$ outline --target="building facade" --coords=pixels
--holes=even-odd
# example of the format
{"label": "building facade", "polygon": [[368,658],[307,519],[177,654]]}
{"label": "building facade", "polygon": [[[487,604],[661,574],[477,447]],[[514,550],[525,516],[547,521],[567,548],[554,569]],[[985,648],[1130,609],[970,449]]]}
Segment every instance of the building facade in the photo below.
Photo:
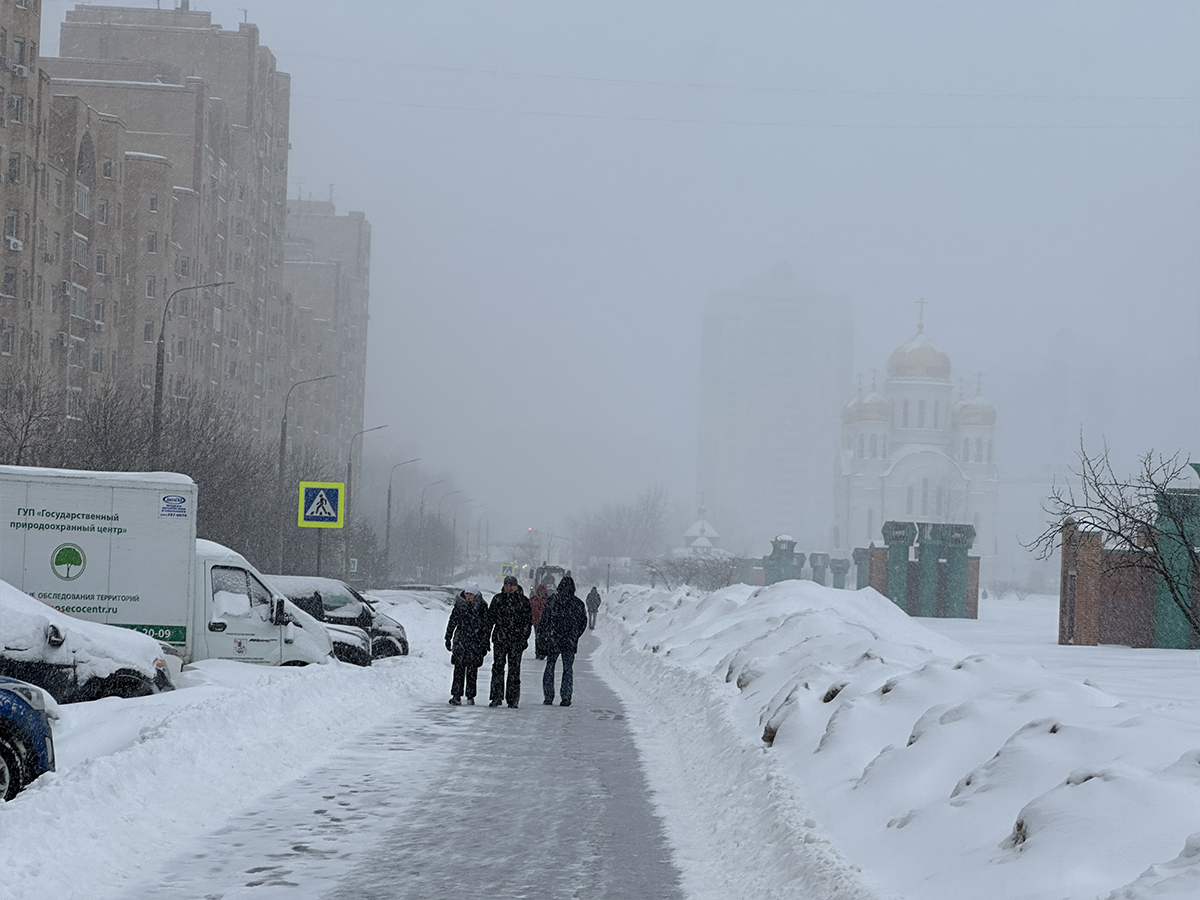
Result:
{"label": "building facade", "polygon": [[835,468],[835,519],[829,535],[833,555],[848,557],[854,548],[882,544],[882,525],[889,520],[915,522],[971,524],[975,529],[974,549],[985,565],[996,555],[995,523],[998,480],[994,455],[996,410],[977,393],[970,401],[955,392],[949,358],[934,347],[920,324],[917,333],[889,356],[885,383],[860,393],[842,411],[842,441]]}
{"label": "building facade", "polygon": [[853,313],[848,301],[802,290],[785,267],[779,267],[766,278],[712,298],[705,307],[701,359],[701,394],[696,491],[722,526],[726,548],[736,553],[750,553],[783,531],[793,534],[806,546],[824,546],[833,509],[827,467],[838,446],[838,410],[851,391]]}

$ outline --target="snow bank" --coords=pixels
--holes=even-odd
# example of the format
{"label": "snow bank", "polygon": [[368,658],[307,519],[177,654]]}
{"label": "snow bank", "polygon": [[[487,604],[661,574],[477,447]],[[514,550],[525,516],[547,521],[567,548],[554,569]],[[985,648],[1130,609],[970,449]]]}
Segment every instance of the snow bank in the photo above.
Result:
{"label": "snow bank", "polygon": [[412,656],[381,660],[368,669],[336,663],[302,668],[264,668],[215,659],[186,667],[178,680],[180,691],[129,700],[113,698],[61,707],[62,719],[55,727],[59,771],[45,776],[9,803],[0,803],[0,900],[105,896],[154,872],[159,864],[257,798],[332,755],[341,743],[381,717],[403,717],[429,696],[444,689],[445,659],[440,647],[445,613],[403,603],[397,609],[411,638]]}
{"label": "snow bank", "polygon": [[[909,617],[875,591],[837,591],[806,582],[786,582],[767,588],[736,586],[709,595],[628,588],[608,594],[603,629],[610,640],[604,669],[641,686],[641,695],[664,693],[676,703],[650,704],[656,739],[695,744],[673,751],[694,756],[694,766],[726,770],[727,791],[749,792],[762,807],[763,827],[784,830],[797,850],[828,836],[879,893],[929,900],[993,897],[1008,900],[1062,900],[1066,898],[1195,898],[1200,880],[1200,718],[1194,710],[1149,709],[1049,671],[1031,660],[972,653]],[[818,876],[838,872],[838,857],[831,847]],[[676,833],[680,846],[703,847],[703,835]],[[813,895],[854,896],[846,884]],[[701,787],[709,782],[685,771],[681,776]]]}

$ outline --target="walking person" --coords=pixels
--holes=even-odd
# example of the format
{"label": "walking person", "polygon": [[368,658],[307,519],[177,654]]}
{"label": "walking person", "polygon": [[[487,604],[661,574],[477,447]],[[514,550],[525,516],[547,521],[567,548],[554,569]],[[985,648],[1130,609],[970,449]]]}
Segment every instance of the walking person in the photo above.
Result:
{"label": "walking person", "polygon": [[550,599],[543,613],[540,630],[547,632],[547,657],[543,680],[544,705],[552,705],[554,698],[554,678],[556,663],[561,655],[563,665],[560,692],[560,706],[570,707],[573,690],[573,666],[579,639],[587,628],[587,614],[583,603],[575,594],[575,583],[569,574],[563,576],[554,595]]}
{"label": "walking person", "polygon": [[595,629],[598,611],[602,601],[597,587],[593,586],[586,599],[586,604],[588,616],[588,627],[591,631]]}
{"label": "walking person", "polygon": [[445,637],[446,648],[450,652],[454,670],[449,704],[459,706],[465,691],[467,705],[474,705],[477,688],[477,673],[488,651],[488,637],[490,629],[488,604],[483,600],[478,583],[469,583],[458,596],[450,616]]}
{"label": "walking person", "polygon": [[[521,659],[524,651],[527,647],[532,625],[532,614],[530,604],[514,575],[504,577],[502,592],[493,596],[489,609],[490,632],[493,651],[493,660],[490,687],[490,707],[498,707],[506,700],[509,708],[518,708],[520,691]],[[504,674],[507,666],[507,680]]]}
{"label": "walking person", "polygon": [[549,591],[546,583],[539,583],[529,599],[535,638],[535,659],[544,660],[547,654],[545,639],[540,627],[544,609],[549,599]]}

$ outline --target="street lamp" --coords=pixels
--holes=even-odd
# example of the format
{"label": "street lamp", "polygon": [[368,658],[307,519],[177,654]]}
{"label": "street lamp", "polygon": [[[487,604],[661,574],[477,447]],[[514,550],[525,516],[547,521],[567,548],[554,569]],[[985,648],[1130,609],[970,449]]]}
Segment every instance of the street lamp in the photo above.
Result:
{"label": "street lamp", "polygon": [[346,483],[346,495],[343,501],[343,515],[345,532],[343,540],[343,574],[348,580],[350,573],[349,569],[350,549],[349,530],[351,526],[350,516],[351,510],[353,443],[359,437],[364,434],[380,430],[389,427],[385,424],[360,431],[351,437],[348,448]]}
{"label": "street lamp", "polygon": [[424,512],[425,492],[429,487],[432,487],[445,482],[447,479],[443,478],[426,485],[422,490],[420,503],[419,520],[422,528],[424,527],[423,523],[424,521],[423,516]]}
{"label": "street lamp", "polygon": [[234,284],[233,280],[221,282],[189,286],[177,289],[170,294],[164,306],[157,346],[155,384],[152,411],[152,429],[150,455],[150,469],[155,472],[159,469],[160,461],[161,415],[162,407],[165,358],[165,322],[170,303],[174,296],[181,292]]}
{"label": "street lamp", "polygon": [[387,496],[385,530],[385,565],[384,569],[385,577],[390,581],[390,534],[392,519],[392,480],[397,467],[420,461],[420,458],[414,458],[395,464],[392,468],[389,477]]}
{"label": "street lamp", "polygon": [[448,497],[462,493],[461,489],[452,491],[442,495],[439,500],[437,518],[438,525],[440,526],[441,517],[441,503]]}
{"label": "street lamp", "polygon": [[284,569],[283,557],[284,553],[284,523],[286,516],[286,503],[284,490],[285,465],[287,434],[287,409],[292,390],[301,385],[333,378],[337,374],[329,374],[296,382],[291,385],[285,396],[283,407],[280,430],[276,496],[279,507],[277,517],[277,541],[278,565],[276,571],[282,575]]}
{"label": "street lamp", "polygon": [[[455,502],[453,509],[452,540],[451,551],[451,575],[453,576],[456,567],[457,555],[457,510],[463,503],[472,503],[472,498],[466,498]],[[468,509],[468,524],[469,522],[469,507]]]}

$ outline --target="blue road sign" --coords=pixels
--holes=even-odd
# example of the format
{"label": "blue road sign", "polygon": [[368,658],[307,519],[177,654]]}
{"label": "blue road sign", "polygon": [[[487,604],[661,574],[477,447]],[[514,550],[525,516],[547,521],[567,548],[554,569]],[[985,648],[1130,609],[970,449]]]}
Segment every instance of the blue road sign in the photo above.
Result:
{"label": "blue road sign", "polygon": [[298,521],[299,527],[320,528],[343,528],[343,505],[341,501],[344,491],[344,483],[310,482],[300,482]]}

